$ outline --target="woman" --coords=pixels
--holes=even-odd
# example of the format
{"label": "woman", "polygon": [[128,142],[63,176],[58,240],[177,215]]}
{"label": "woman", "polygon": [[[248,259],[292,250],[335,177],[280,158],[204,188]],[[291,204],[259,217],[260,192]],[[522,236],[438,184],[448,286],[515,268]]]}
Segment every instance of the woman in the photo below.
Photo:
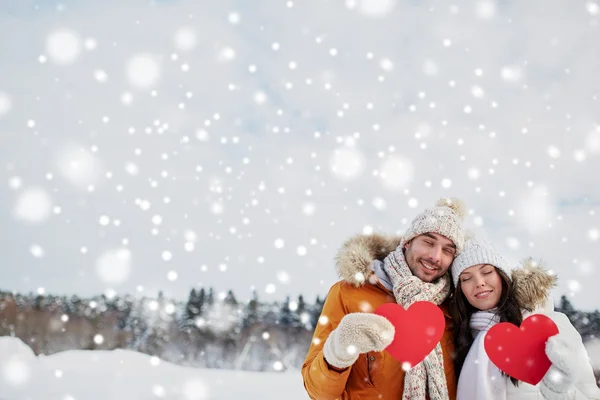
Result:
{"label": "woman", "polygon": [[[468,241],[460,255],[454,260],[451,271],[455,289],[451,304],[451,311],[455,326],[455,343],[456,349],[455,370],[460,371],[457,400],[486,399],[600,399],[600,390],[597,386],[588,357],[580,336],[564,314],[553,311],[550,289],[555,283],[555,278],[529,259],[522,268],[512,268],[496,251],[492,245],[480,239],[474,238]],[[545,314],[556,323],[560,333],[548,339],[546,353],[552,364],[542,381],[536,386],[521,382],[501,372],[489,359],[485,351],[483,339],[487,331],[497,322],[508,322],[518,325],[531,314]]]}

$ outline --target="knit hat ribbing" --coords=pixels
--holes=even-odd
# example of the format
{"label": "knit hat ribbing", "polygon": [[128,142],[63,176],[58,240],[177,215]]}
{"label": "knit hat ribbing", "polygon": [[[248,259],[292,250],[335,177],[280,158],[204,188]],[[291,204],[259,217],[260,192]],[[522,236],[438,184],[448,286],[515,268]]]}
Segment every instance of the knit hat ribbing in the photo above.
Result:
{"label": "knit hat ribbing", "polygon": [[439,200],[434,207],[426,209],[418,215],[415,218],[403,236],[400,246],[403,246],[415,237],[425,233],[433,232],[441,235],[451,240],[455,245],[457,250],[456,254],[460,254],[463,249],[465,239],[462,224],[465,212],[465,206],[460,200],[453,198],[445,198]]}
{"label": "knit hat ribbing", "polygon": [[461,273],[466,269],[474,265],[487,264],[491,265],[501,270],[511,279],[511,272],[514,268],[499,254],[494,246],[489,242],[482,238],[470,238],[465,243],[464,248],[460,255],[455,258],[451,268],[451,274],[455,286],[457,285]]}

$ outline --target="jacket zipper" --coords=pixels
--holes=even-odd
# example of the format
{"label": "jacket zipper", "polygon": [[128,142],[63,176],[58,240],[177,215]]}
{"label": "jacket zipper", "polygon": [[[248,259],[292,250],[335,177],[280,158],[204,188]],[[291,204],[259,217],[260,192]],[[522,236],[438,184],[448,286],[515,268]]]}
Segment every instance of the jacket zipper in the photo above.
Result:
{"label": "jacket zipper", "polygon": [[371,374],[371,360],[369,355],[367,352],[366,356],[367,366],[367,375],[368,381],[371,385],[375,386],[374,385]]}

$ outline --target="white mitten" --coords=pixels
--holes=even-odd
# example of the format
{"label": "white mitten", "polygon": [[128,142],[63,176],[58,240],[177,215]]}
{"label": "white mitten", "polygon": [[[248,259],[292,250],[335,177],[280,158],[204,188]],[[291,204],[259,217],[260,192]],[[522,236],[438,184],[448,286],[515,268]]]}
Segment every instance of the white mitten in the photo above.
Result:
{"label": "white mitten", "polygon": [[548,400],[574,400],[576,395],[576,391],[573,380],[568,375],[553,365],[552,365],[544,377],[540,385],[540,391],[544,398]]}
{"label": "white mitten", "polygon": [[582,342],[581,337],[565,315],[561,313],[554,312],[550,315],[560,331],[558,334],[549,338],[546,344],[546,355],[553,364],[544,377],[540,385],[540,389],[544,397],[551,400],[568,399],[574,399],[576,393],[575,382],[577,375],[577,371],[585,355],[579,354],[584,348]]}
{"label": "white mitten", "polygon": [[351,313],[344,316],[340,322],[337,328],[333,330],[325,342],[323,350],[326,361],[331,365],[338,368],[345,368],[351,366],[358,359],[359,354],[366,353],[370,351],[381,351],[387,347],[393,340],[395,332],[394,326],[385,318],[379,315],[368,313]]}

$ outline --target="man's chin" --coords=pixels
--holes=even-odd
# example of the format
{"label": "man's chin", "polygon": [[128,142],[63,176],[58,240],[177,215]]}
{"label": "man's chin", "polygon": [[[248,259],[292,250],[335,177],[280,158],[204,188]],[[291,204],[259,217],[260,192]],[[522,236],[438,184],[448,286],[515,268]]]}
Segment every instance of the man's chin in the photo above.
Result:
{"label": "man's chin", "polygon": [[438,279],[440,277],[437,275],[430,275],[422,273],[420,274],[419,274],[418,278],[427,283],[431,283]]}

